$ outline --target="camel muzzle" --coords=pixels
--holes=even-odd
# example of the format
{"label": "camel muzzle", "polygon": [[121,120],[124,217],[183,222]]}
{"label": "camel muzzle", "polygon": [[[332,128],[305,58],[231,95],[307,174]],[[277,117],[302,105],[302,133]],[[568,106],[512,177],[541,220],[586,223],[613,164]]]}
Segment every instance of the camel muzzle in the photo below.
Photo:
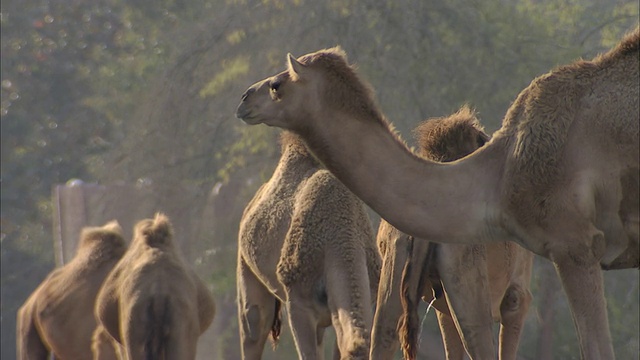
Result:
{"label": "camel muzzle", "polygon": [[[245,122],[250,119],[250,115],[251,111],[247,107],[244,101],[243,101],[238,105],[235,115],[236,117],[237,118]],[[243,95],[243,100],[244,100],[244,96]]]}

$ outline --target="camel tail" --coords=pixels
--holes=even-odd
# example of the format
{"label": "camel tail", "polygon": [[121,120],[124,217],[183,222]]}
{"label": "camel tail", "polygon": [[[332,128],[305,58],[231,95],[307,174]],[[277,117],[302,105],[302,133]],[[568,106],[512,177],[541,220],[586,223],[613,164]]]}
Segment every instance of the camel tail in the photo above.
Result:
{"label": "camel tail", "polygon": [[274,319],[272,324],[270,333],[273,347],[275,349],[278,343],[281,330],[282,323],[281,314],[281,307],[282,305],[280,300],[276,298],[275,301],[274,315]]}
{"label": "camel tail", "polygon": [[154,360],[165,359],[166,351],[167,338],[169,334],[170,322],[170,313],[169,298],[165,297],[164,299],[160,298],[151,298],[151,299],[147,308],[147,334],[144,346],[144,360]]}
{"label": "camel tail", "polygon": [[417,336],[419,329],[419,322],[416,305],[418,299],[414,299],[411,295],[411,275],[413,264],[413,256],[414,238],[410,235],[407,247],[407,258],[402,273],[400,286],[401,290],[401,300],[403,311],[398,323],[398,333],[402,351],[405,360],[412,360],[416,359],[417,353]]}

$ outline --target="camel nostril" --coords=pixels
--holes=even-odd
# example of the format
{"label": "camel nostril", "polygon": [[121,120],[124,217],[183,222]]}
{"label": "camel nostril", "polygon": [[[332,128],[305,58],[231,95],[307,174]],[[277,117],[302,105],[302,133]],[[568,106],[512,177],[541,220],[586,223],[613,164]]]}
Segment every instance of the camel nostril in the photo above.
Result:
{"label": "camel nostril", "polygon": [[241,98],[242,101],[246,100],[248,96],[252,94],[256,90],[253,88],[249,88],[249,89],[245,91]]}

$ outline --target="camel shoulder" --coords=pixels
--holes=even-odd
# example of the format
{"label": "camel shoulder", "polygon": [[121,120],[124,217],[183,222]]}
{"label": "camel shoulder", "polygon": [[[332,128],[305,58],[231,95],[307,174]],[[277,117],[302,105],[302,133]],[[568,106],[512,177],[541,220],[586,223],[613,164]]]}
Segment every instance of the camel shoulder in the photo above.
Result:
{"label": "camel shoulder", "polygon": [[[638,59],[638,36],[637,31],[612,50],[589,61],[579,60],[571,64],[559,67],[533,80],[531,84],[521,92],[505,116],[503,127],[495,137],[510,143],[510,155],[506,170],[511,188],[507,189],[509,196],[508,202],[516,212],[529,219],[538,219],[546,216],[553,201],[552,193],[562,184],[572,180],[563,178],[570,154],[580,153],[580,149],[572,149],[579,144],[600,144],[601,151],[608,151],[602,142],[617,143],[629,143],[637,149],[638,119],[637,81],[639,64]],[[625,155],[619,152],[606,154],[608,159],[620,159]],[[542,202],[538,199],[550,199]],[[615,149],[615,145],[608,148]]]}

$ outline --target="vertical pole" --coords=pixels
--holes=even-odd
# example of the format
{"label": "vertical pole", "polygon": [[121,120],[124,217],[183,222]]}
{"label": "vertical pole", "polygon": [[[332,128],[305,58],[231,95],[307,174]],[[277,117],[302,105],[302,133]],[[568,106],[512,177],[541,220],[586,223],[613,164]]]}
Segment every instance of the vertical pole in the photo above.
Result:
{"label": "vertical pole", "polygon": [[55,258],[56,266],[61,266],[68,262],[75,254],[81,231],[83,227],[87,225],[87,217],[83,184],[74,184],[70,185],[57,185],[54,189],[54,217],[53,221]]}

